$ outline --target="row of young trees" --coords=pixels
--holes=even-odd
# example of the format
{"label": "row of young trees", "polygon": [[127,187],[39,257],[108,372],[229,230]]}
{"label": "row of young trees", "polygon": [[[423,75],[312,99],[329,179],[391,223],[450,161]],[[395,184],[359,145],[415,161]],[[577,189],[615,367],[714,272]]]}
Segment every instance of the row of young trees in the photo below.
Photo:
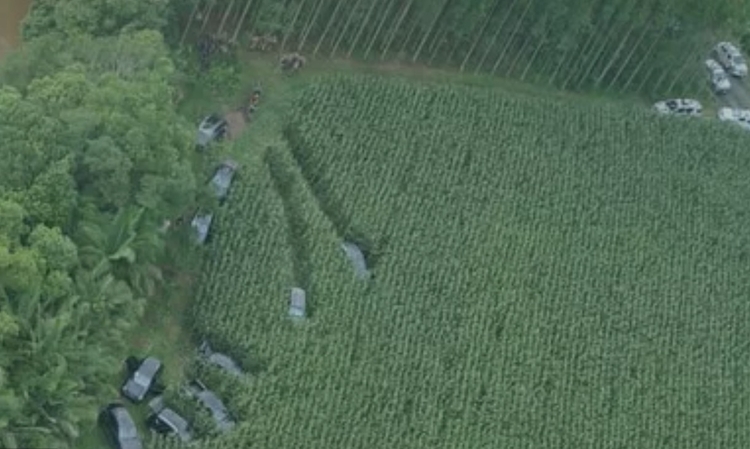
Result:
{"label": "row of young trees", "polygon": [[117,396],[114,380],[121,369],[125,333],[138,323],[148,299],[157,297],[165,251],[164,221],[181,215],[195,203],[198,191],[194,169],[189,162],[194,130],[175,110],[174,66],[161,33],[153,28],[166,24],[166,1],[124,1],[92,2],[85,0],[37,1],[26,23],[24,47],[4,60],[0,68],[0,248],[0,447],[9,449],[32,448],[74,448],[82,425],[94,421],[103,398]]}
{"label": "row of young trees", "polygon": [[398,58],[414,62],[456,67],[465,72],[486,73],[547,83],[567,90],[596,89],[662,95],[693,91],[705,87],[705,76],[700,62],[706,58],[716,37],[740,33],[750,17],[750,9],[741,2],[722,0],[711,2],[695,0],[300,0],[192,0],[193,9],[184,8],[185,29],[220,31],[231,39],[237,39],[241,32],[278,36],[283,48],[298,50],[321,56],[338,56],[378,59]]}

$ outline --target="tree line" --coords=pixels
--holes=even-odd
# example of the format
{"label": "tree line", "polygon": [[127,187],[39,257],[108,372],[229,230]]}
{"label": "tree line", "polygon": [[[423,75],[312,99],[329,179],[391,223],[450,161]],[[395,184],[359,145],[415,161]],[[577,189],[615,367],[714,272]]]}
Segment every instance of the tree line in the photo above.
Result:
{"label": "tree line", "polygon": [[125,335],[139,321],[148,300],[158,300],[165,273],[167,235],[163,224],[190,211],[204,192],[201,167],[192,165],[194,126],[176,113],[175,65],[161,31],[165,30],[169,9],[166,1],[96,2],[73,0],[51,2],[37,0],[26,22],[24,46],[0,64],[0,241],[0,448],[74,448],[82,426],[94,422],[103,397],[116,397]]}
{"label": "tree line", "polygon": [[194,0],[182,9],[183,28],[190,28],[195,32],[218,31],[229,39],[241,39],[243,35],[275,35],[285,50],[296,50],[319,56],[354,57],[371,60],[397,59],[439,66],[455,67],[464,72],[490,74],[539,82],[567,90],[593,89],[656,96],[687,94],[705,88],[705,73],[701,64],[718,38],[744,35],[750,9],[741,2],[726,0],[711,2],[695,0],[285,0]]}

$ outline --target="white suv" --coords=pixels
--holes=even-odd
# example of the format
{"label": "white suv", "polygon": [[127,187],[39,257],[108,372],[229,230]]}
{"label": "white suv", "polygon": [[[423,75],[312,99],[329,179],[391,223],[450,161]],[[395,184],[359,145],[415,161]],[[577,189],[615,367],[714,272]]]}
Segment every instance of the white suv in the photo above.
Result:
{"label": "white suv", "polygon": [[712,89],[718,94],[723,94],[730,90],[731,84],[729,79],[724,69],[718,62],[713,59],[706,59],[705,64],[709,72],[710,80]]}
{"label": "white suv", "polygon": [[721,42],[714,48],[718,60],[731,75],[741,78],[746,76],[748,73],[748,67],[743,57],[738,49],[732,44],[728,42]]}
{"label": "white suv", "polygon": [[723,121],[730,121],[735,123],[743,128],[743,129],[750,130],[750,110],[744,109],[721,108],[718,112],[718,118]]}
{"label": "white suv", "polygon": [[687,99],[671,99],[669,100],[661,101],[654,104],[654,108],[657,112],[670,115],[693,116],[700,116],[702,113],[702,106],[697,100]]}

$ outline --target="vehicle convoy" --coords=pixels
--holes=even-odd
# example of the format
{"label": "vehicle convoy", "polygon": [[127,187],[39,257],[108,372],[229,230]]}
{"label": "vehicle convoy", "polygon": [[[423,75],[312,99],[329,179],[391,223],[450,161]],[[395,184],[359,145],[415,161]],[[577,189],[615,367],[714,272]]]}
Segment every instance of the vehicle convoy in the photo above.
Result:
{"label": "vehicle convoy", "polygon": [[128,370],[128,376],[121,389],[122,394],[131,401],[136,402],[142,401],[148,393],[154,390],[157,382],[157,378],[163,367],[160,361],[154,357],[148,357],[140,361],[134,358],[129,358],[126,362]]}
{"label": "vehicle convoy", "polygon": [[[220,204],[226,200],[235,175],[239,165],[235,161],[229,160],[225,160],[216,170],[209,184]],[[194,216],[191,222],[191,226],[194,230],[196,242],[201,245],[207,241],[213,219],[213,214],[209,212],[198,211]]]}
{"label": "vehicle convoy", "polygon": [[143,449],[143,444],[138,434],[136,425],[133,419],[127,410],[122,404],[116,403],[111,403],[101,410],[98,417],[98,422],[103,431],[113,448],[118,449]]}
{"label": "vehicle convoy", "polygon": [[654,104],[654,109],[661,114],[681,116],[700,116],[702,113],[702,106],[697,100],[689,99],[671,99],[669,100],[661,101]]}
{"label": "vehicle convoy", "polygon": [[742,78],[748,75],[748,68],[744,58],[739,50],[732,44],[728,42],[719,42],[714,49],[718,62],[725,68],[728,73],[736,77]]}
{"label": "vehicle convoy", "polygon": [[723,94],[729,91],[731,87],[730,81],[723,67],[714,59],[708,59],[704,62],[709,72],[711,87],[714,92],[718,94]]}

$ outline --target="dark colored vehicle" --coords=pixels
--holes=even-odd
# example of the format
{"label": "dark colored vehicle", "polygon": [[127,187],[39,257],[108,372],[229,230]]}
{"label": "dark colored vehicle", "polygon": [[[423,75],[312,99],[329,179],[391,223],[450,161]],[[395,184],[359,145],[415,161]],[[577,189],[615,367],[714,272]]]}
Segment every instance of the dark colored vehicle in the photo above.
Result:
{"label": "dark colored vehicle", "polygon": [[122,404],[116,403],[111,403],[101,410],[98,419],[99,424],[110,442],[113,448],[120,449],[143,449],[143,444],[137,432],[137,428],[134,421],[128,411]]}
{"label": "dark colored vehicle", "polygon": [[203,214],[197,213],[191,221],[191,225],[194,230],[195,234],[195,239],[198,244],[204,244],[208,239],[209,234],[211,225],[213,220],[213,214],[207,213]]}
{"label": "dark colored vehicle", "polygon": [[237,163],[231,160],[227,160],[222,163],[215,173],[210,182],[210,184],[215,194],[221,203],[224,201],[228,195],[229,190],[235,174],[238,167]]}
{"label": "dark colored vehicle", "polygon": [[204,118],[199,125],[196,140],[196,144],[199,149],[202,149],[208,146],[208,144],[215,140],[218,140],[224,137],[228,128],[228,122],[217,114],[214,113]]}
{"label": "dark colored vehicle", "polygon": [[186,392],[195,399],[210,412],[218,428],[223,432],[231,430],[236,425],[224,404],[215,393],[208,389],[204,384],[197,380],[193,380],[186,388]]}
{"label": "dark colored vehicle", "polygon": [[149,392],[153,390],[156,385],[157,378],[163,367],[160,361],[153,357],[148,357],[139,362],[133,358],[129,358],[127,363],[129,375],[121,390],[122,394],[127,398],[135,402],[139,402],[143,400]]}
{"label": "dark colored vehicle", "polygon": [[151,401],[149,405],[153,413],[147,418],[146,423],[149,428],[158,433],[168,435],[176,435],[182,442],[188,442],[192,440],[192,435],[188,421],[172,409],[165,406],[162,396],[158,396]]}

